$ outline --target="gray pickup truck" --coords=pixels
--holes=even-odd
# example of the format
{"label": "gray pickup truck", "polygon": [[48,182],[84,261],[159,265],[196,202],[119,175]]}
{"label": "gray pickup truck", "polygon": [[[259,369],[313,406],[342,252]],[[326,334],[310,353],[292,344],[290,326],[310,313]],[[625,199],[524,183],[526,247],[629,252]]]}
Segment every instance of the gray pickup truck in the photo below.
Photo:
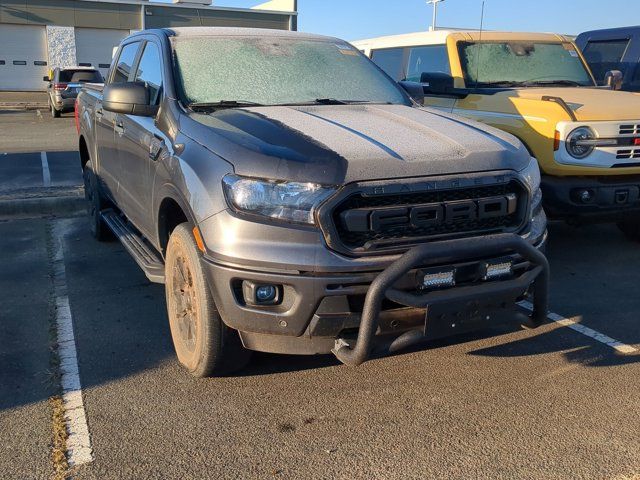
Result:
{"label": "gray pickup truck", "polygon": [[[104,87],[86,86],[77,100],[79,147],[93,235],[101,241],[114,233],[152,281],[164,283],[171,332],[178,359],[194,376],[218,375],[243,368],[251,350],[291,354],[333,354],[346,365],[359,365],[374,352],[389,353],[425,340],[507,321],[534,327],[543,322],[547,314],[548,264],[542,250],[546,240],[546,218],[541,207],[539,166],[517,139],[496,129],[418,106],[406,92],[418,90],[411,84],[398,85],[351,45],[339,39],[282,31],[216,28],[147,30],[127,37],[119,47]],[[530,296],[534,306],[529,316],[515,304]]]}

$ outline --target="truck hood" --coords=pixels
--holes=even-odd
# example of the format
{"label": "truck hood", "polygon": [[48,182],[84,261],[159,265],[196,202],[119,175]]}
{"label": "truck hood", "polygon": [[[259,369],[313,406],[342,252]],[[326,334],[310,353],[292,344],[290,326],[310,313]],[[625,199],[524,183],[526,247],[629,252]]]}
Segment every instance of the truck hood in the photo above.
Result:
{"label": "truck hood", "polygon": [[192,138],[232,164],[236,173],[254,177],[333,184],[341,184],[358,181],[441,175],[451,175],[485,171],[520,170],[526,167],[529,161],[529,154],[517,139],[503,132],[469,120],[427,109],[398,105],[340,105],[334,106],[262,107],[222,110],[209,114],[191,114],[190,118],[206,128],[195,128],[187,130]]}
{"label": "truck hood", "polygon": [[515,96],[526,99],[541,100],[543,96],[550,96],[562,98],[574,112],[579,121],[602,121],[635,120],[640,119],[640,96],[635,93],[592,88],[532,88],[515,90]]}

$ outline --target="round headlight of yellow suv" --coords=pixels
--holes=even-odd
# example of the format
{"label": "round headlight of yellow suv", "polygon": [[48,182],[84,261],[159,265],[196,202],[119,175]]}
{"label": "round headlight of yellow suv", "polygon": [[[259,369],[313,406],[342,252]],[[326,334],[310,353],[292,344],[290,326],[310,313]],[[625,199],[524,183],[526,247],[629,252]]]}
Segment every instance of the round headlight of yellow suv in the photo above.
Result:
{"label": "round headlight of yellow suv", "polygon": [[566,149],[571,156],[577,159],[582,159],[587,157],[594,151],[595,147],[596,136],[593,130],[588,127],[578,127],[569,134],[566,141]]}

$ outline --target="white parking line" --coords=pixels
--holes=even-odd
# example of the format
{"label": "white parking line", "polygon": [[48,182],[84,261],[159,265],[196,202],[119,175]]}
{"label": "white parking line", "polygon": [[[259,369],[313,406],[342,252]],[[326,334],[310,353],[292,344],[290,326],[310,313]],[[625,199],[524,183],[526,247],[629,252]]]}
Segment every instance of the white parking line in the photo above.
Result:
{"label": "white parking line", "polygon": [[[569,328],[595,340],[608,346],[623,354],[632,354],[638,352],[638,349],[630,345],[625,344],[599,332],[583,325],[571,319],[566,318],[554,313],[549,313],[547,317],[548,319],[565,327]],[[533,306],[530,302],[524,301],[519,304],[529,310],[533,310]]]}
{"label": "white parking line", "polygon": [[54,255],[53,260],[54,288],[56,307],[56,317],[58,352],[60,360],[61,379],[66,426],[68,435],[66,443],[67,449],[67,459],[70,466],[81,465],[93,461],[93,455],[87,421],[83,401],[72,317],[67,290],[63,249],[63,230],[60,222],[54,222],[53,227]]}
{"label": "white parking line", "polygon": [[49,187],[51,184],[51,180],[49,166],[46,152],[42,151],[41,154],[42,171],[43,177],[43,183],[44,187]]}

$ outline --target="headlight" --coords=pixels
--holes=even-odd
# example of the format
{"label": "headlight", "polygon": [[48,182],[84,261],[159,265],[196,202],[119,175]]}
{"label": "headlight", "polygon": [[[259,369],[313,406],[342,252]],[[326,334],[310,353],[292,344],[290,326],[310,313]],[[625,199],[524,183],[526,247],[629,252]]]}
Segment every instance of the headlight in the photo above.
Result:
{"label": "headlight", "polygon": [[312,183],[280,182],[242,177],[230,174],[223,178],[223,186],[228,204],[235,210],[243,213],[252,214],[284,221],[308,224],[314,224],[314,214],[317,207],[333,193],[336,189]]}
{"label": "headlight", "polygon": [[540,188],[541,180],[541,176],[539,167],[536,158],[531,158],[530,162],[527,167],[520,172],[527,184],[531,192],[535,195]]}
{"label": "headlight", "polygon": [[593,130],[588,127],[579,127],[574,130],[567,136],[566,145],[566,149],[571,156],[578,159],[582,159],[588,156],[594,151],[596,136]]}

